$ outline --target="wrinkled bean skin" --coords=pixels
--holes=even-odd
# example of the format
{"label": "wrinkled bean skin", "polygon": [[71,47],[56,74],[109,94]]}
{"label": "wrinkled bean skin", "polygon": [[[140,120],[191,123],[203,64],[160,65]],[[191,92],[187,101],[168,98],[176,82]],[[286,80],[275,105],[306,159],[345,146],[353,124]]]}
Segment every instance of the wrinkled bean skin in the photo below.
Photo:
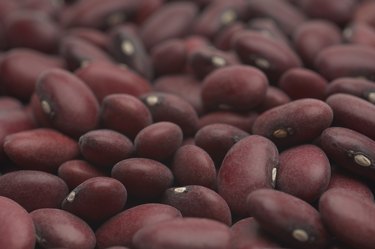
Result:
{"label": "wrinkled bean skin", "polygon": [[372,249],[375,243],[375,240],[373,235],[375,231],[375,225],[372,221],[375,214],[375,209],[373,201],[369,201],[358,196],[352,195],[345,190],[337,189],[332,189],[323,194],[319,203],[319,208],[322,219],[330,232],[341,241],[354,248]]}
{"label": "wrinkled bean skin", "polygon": [[263,101],[263,102],[255,109],[261,113],[268,110],[273,108],[274,107],[282,105],[290,102],[291,98],[283,91],[279,88],[274,86],[268,86],[265,97]]}
{"label": "wrinkled bean skin", "polygon": [[333,118],[333,110],[324,102],[319,100],[306,98],[306,99],[295,100],[286,104],[273,108],[265,112],[258,116],[253,125],[252,130],[253,134],[262,135],[272,140],[277,146],[286,147],[305,143],[311,141],[319,136],[323,130],[331,125]]}
{"label": "wrinkled bean skin", "polygon": [[31,217],[25,209],[15,202],[10,199],[6,197],[0,196],[0,231],[1,235],[0,240],[0,247],[10,249],[33,249],[35,244],[35,229]]}
{"label": "wrinkled bean skin", "polygon": [[183,249],[187,248],[192,249],[227,249],[231,248],[230,241],[230,231],[227,226],[219,222],[208,219],[200,218],[184,218],[182,219],[175,219],[169,220],[155,224],[152,226],[144,227],[135,234],[133,240],[134,247],[137,249],[159,249],[170,248]]}
{"label": "wrinkled bean skin", "polygon": [[96,230],[97,248],[102,249],[112,246],[119,245],[132,247],[132,240],[135,233],[143,227],[148,227],[154,224],[172,219],[181,218],[181,213],[177,209],[169,205],[153,203],[142,204],[119,213],[105,222]]}
{"label": "wrinkled bean skin", "polygon": [[344,93],[356,96],[364,99],[374,104],[375,104],[375,86],[374,82],[363,79],[345,77],[343,78],[339,78],[331,82],[328,86],[326,90],[326,93],[327,97],[336,93]]}
{"label": "wrinkled bean skin", "polygon": [[65,247],[72,249],[94,249],[96,240],[95,235],[91,228],[81,219],[74,215],[64,210],[48,208],[44,208],[42,209],[34,210],[30,214],[34,223],[36,233],[37,243],[44,248]]}
{"label": "wrinkled bean skin", "polygon": [[205,187],[197,185],[189,185],[187,186],[167,189],[164,194],[161,200],[162,203],[170,205],[178,209],[181,213],[183,217],[192,217],[205,218],[219,221],[229,226],[232,224],[231,213],[228,205],[224,199],[218,194],[214,191]]}
{"label": "wrinkled bean skin", "polygon": [[263,137],[255,135],[250,135],[233,145],[224,158],[218,173],[218,192],[227,202],[232,212],[233,213],[242,216],[248,215],[248,210],[245,202],[244,201],[249,193],[260,188],[274,188],[279,157],[277,148],[271,141]]}
{"label": "wrinkled bean skin", "polygon": [[23,170],[19,170],[0,176],[0,195],[14,200],[29,212],[42,208],[59,208],[62,202],[68,193],[68,188],[65,182],[57,176],[41,171]]}
{"label": "wrinkled bean skin", "polygon": [[248,195],[246,202],[249,211],[264,230],[268,232],[276,238],[291,247],[305,249],[325,248],[328,244],[328,233],[324,226],[319,213],[315,208],[302,200],[293,196],[276,190],[268,189],[259,189]]}

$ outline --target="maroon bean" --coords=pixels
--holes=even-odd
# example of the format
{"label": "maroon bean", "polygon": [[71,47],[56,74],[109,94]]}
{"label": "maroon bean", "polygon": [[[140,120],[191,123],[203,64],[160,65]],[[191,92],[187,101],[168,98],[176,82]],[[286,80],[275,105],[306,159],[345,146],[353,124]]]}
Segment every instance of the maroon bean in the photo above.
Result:
{"label": "maroon bean", "polygon": [[66,247],[70,249],[95,249],[95,234],[85,222],[76,216],[64,210],[48,208],[41,208],[30,213],[35,226],[37,243],[43,248]]}
{"label": "maroon bean", "polygon": [[24,131],[9,135],[4,139],[4,150],[6,154],[11,160],[13,162],[22,169],[39,170],[49,172],[56,172],[58,167],[65,161],[73,159],[78,156],[79,150],[76,141],[54,130],[41,128],[28,131]]}
{"label": "maroon bean", "polygon": [[90,131],[84,134],[80,137],[78,142],[81,153],[86,160],[94,164],[104,168],[111,168],[116,163],[120,161],[130,157],[134,151],[134,147],[132,141],[128,138],[120,133],[112,130],[102,129]]}
{"label": "maroon bean", "polygon": [[237,65],[235,66],[230,66],[219,69],[213,72],[204,79],[201,92],[202,101],[205,108],[208,110],[221,108],[248,111],[259,105],[263,101],[266,94],[266,90],[268,85],[268,81],[265,75],[259,69],[249,66]]}
{"label": "maroon bean", "polygon": [[41,103],[40,99],[36,93],[34,92],[31,97],[28,107],[31,111],[32,112],[31,115],[36,125],[40,126],[38,127],[48,128],[52,128],[52,125],[50,120],[48,116],[46,116],[44,111],[43,108],[40,103]]}
{"label": "maroon bean", "polygon": [[339,166],[345,168],[356,175],[357,175],[371,179],[375,179],[375,141],[356,131],[340,127],[331,127],[324,130],[320,138],[320,145],[330,159],[334,160]]}
{"label": "maroon bean", "polygon": [[231,49],[231,45],[233,37],[239,32],[245,29],[245,25],[242,22],[236,21],[224,27],[216,34],[213,42],[215,46],[216,47],[221,50],[227,51]]}
{"label": "maroon bean", "polygon": [[117,131],[124,134],[131,139],[135,137],[139,131],[152,123],[152,117],[150,112],[146,106],[137,98],[133,96],[126,94],[111,94],[104,98],[101,105],[100,116],[101,123],[103,127]]}
{"label": "maroon bean", "polygon": [[352,18],[354,22],[365,23],[373,27],[375,27],[375,17],[374,13],[375,7],[375,3],[371,1],[362,1],[355,10]]}
{"label": "maroon bean", "polygon": [[112,168],[111,176],[123,183],[128,193],[129,198],[144,200],[154,200],[160,197],[166,189],[172,186],[173,182],[173,175],[170,169],[160,162],[144,158],[129,158],[131,159],[126,159],[119,162]]}
{"label": "maroon bean", "polygon": [[21,207],[20,205],[8,198],[0,196],[0,221],[1,219],[0,228],[1,237],[0,240],[0,247],[10,249],[33,249],[35,244],[35,229],[31,217],[26,210]]}
{"label": "maroon bean", "polygon": [[275,186],[278,162],[278,151],[275,145],[269,140],[267,138],[255,135],[251,135],[237,142],[227,153],[222,163],[218,173],[218,192],[227,202],[233,214],[241,216],[248,215],[248,209],[245,200],[248,194],[260,188],[274,188]]}
{"label": "maroon bean", "polygon": [[108,46],[109,42],[109,38],[106,33],[96,29],[85,27],[75,27],[68,30],[67,31],[67,36],[74,36],[80,38],[87,41],[91,44],[95,45],[95,46],[104,50],[106,50]]}
{"label": "maroon bean", "polygon": [[374,82],[364,79],[344,77],[345,78],[339,78],[331,82],[328,86],[326,90],[326,95],[328,96],[332,95],[336,93],[344,93],[356,96],[364,99],[374,104],[375,104],[375,86]]}
{"label": "maroon bean", "polygon": [[78,77],[84,81],[94,93],[100,103],[107,95],[123,93],[135,96],[139,96],[151,90],[150,83],[143,78],[132,71],[123,67],[111,63],[99,62],[92,62],[86,66],[77,70],[75,73]]}
{"label": "maroon bean", "polygon": [[285,44],[289,46],[291,44],[290,43],[287,36],[280,29],[276,22],[271,18],[263,17],[259,17],[261,18],[253,18],[249,20],[248,27],[250,30],[258,32],[266,36],[280,41],[285,43]]}
{"label": "maroon bean", "polygon": [[331,125],[333,118],[333,112],[329,105],[328,105],[322,101],[314,99],[300,99],[271,109],[258,116],[254,123],[252,131],[255,134],[264,136],[270,139],[277,145],[282,147],[296,145],[311,141],[319,136],[323,130]]}
{"label": "maroon bean", "polygon": [[369,25],[365,23],[353,23],[344,29],[343,33],[344,39],[350,43],[365,45],[375,48],[375,33],[374,28]]}
{"label": "maroon bean", "polygon": [[[373,235],[375,231],[375,225],[372,221],[372,219],[375,215],[375,209],[373,201],[369,201],[358,196],[350,194],[346,190],[338,189],[332,189],[323,194],[319,203],[319,208],[323,222],[332,234],[347,245],[357,248],[370,249],[375,245],[375,240]],[[344,226],[347,229],[343,229]]]}
{"label": "maroon bean", "polygon": [[151,226],[153,224],[164,221],[181,217],[181,213],[175,208],[169,205],[154,203],[148,203],[139,205],[121,212],[108,220],[104,223],[96,230],[97,248],[102,249],[112,246],[118,245],[125,246],[132,246],[132,240],[136,232],[142,228]]}
{"label": "maroon bean", "polygon": [[0,96],[0,112],[12,111],[13,110],[22,109],[23,107],[23,105],[21,101],[13,97],[7,96]]}
{"label": "maroon bean", "polygon": [[196,50],[206,46],[210,46],[210,43],[205,37],[196,35],[190,35],[184,39],[185,45],[187,49],[188,55]]}
{"label": "maroon bean", "polygon": [[59,208],[63,200],[68,193],[68,188],[65,182],[57,176],[41,171],[23,170],[19,170],[0,176],[0,195],[7,197],[15,201],[29,212],[41,208]]}
{"label": "maroon bean", "polygon": [[139,3],[134,17],[132,18],[137,24],[141,25],[155,12],[164,5],[164,0],[144,0]]}
{"label": "maroon bean", "polygon": [[295,248],[307,249],[324,248],[328,245],[328,233],[324,226],[319,213],[316,209],[306,202],[294,196],[278,191],[270,189],[260,189],[249,194],[246,201],[249,212],[250,212],[263,229],[282,242],[286,245]]}
{"label": "maroon bean", "polygon": [[289,103],[291,99],[286,93],[279,88],[274,86],[268,86],[265,97],[263,101],[256,109],[257,111],[261,113],[278,106]]}
{"label": "maroon bean", "polygon": [[170,166],[172,172],[174,176],[176,182],[178,186],[194,185],[198,185],[208,187],[206,188],[216,189],[216,171],[214,163],[208,153],[199,147],[193,144],[186,144],[179,148],[174,155],[173,160]]}
{"label": "maroon bean", "polygon": [[130,249],[128,247],[120,246],[112,246],[110,247],[105,248],[107,249]]}
{"label": "maroon bean", "polygon": [[[355,96],[347,94],[338,93],[334,94],[327,98],[326,103],[332,108],[334,115],[334,119],[333,121],[335,125],[351,129],[359,132],[367,136],[372,139],[375,139],[375,130],[371,127],[374,127],[375,123],[375,106],[371,103]],[[342,104],[345,103],[345,105]]]}
{"label": "maroon bean", "polygon": [[133,243],[136,249],[154,249],[173,248],[180,249],[184,248],[209,249],[226,249],[230,248],[230,231],[227,226],[219,222],[213,220],[202,218],[184,218],[182,219],[173,219],[158,223],[151,226],[144,227],[135,234],[133,239]]}

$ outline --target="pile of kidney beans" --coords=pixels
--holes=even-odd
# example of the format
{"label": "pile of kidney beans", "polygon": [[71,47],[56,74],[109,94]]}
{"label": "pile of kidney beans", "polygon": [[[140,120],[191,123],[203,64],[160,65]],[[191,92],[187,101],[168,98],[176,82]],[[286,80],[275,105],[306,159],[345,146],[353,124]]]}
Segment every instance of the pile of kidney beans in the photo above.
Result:
{"label": "pile of kidney beans", "polygon": [[375,0],[124,0],[0,0],[0,249],[323,249],[375,249]]}

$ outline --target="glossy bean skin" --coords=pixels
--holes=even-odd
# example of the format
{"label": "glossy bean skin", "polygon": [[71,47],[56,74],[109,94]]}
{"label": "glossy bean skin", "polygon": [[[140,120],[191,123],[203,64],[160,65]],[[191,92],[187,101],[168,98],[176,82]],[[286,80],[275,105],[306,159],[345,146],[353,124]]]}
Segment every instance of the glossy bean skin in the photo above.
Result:
{"label": "glossy bean skin", "polygon": [[[66,195],[68,194],[68,188],[65,182],[57,176],[42,171],[24,170],[20,170],[18,171],[10,172],[4,175],[0,176],[0,195],[12,199],[22,206],[23,208],[29,212],[41,208],[59,208]],[[49,190],[53,189],[53,191]]]}
{"label": "glossy bean skin", "polygon": [[316,209],[306,202],[296,197],[276,190],[268,189],[260,189],[249,194],[246,201],[249,211],[263,229],[282,242],[286,245],[295,248],[325,248],[328,244],[328,233],[322,221],[319,213]]}
{"label": "glossy bean skin", "polygon": [[80,152],[86,160],[94,164],[104,168],[111,168],[114,164],[131,156],[134,151],[134,147],[132,141],[127,137],[118,132],[112,130],[106,129],[100,129],[96,130],[90,131],[82,135],[79,139],[78,143],[80,148]]}
{"label": "glossy bean skin", "polygon": [[375,145],[375,141],[356,131],[340,127],[332,127],[323,131],[323,132],[320,138],[320,145],[330,159],[334,160],[339,166],[345,168],[356,175],[371,179],[375,179],[375,157],[374,153]]}
{"label": "glossy bean skin", "polygon": [[258,69],[250,66],[238,65],[234,66],[230,66],[219,69],[211,73],[204,79],[201,92],[202,101],[206,110],[213,110],[222,108],[245,111],[249,111],[261,103],[265,97],[268,84],[268,81],[265,75]]}
{"label": "glossy bean skin", "polygon": [[81,218],[90,224],[102,222],[120,212],[125,206],[127,199],[127,192],[123,184],[117,180],[109,177],[94,177],[83,182],[70,192],[63,201],[61,205],[62,209],[67,211]]}
{"label": "glossy bean skin", "polygon": [[[375,126],[375,106],[367,101],[352,95],[341,93],[331,95],[331,96],[326,99],[326,103],[332,108],[334,114],[334,118],[333,123],[337,126],[348,128],[359,132],[367,136],[372,139],[375,139],[375,130],[371,128]],[[347,103],[343,106],[342,103]]]}
{"label": "glossy bean skin", "polygon": [[174,176],[175,181],[178,186],[197,185],[204,186],[211,189],[216,189],[216,172],[215,165],[209,154],[204,150],[197,146],[193,144],[185,144],[178,149],[174,155],[170,168]]}
{"label": "glossy bean skin", "polygon": [[203,218],[184,218],[182,219],[175,219],[169,220],[155,224],[152,226],[144,227],[135,234],[133,239],[133,243],[136,249],[153,249],[172,248],[181,249],[185,248],[204,249],[230,249],[230,231],[227,226],[219,222]]}
{"label": "glossy bean skin", "polygon": [[311,141],[319,136],[323,130],[331,125],[333,118],[333,110],[325,102],[314,99],[299,99],[271,109],[258,116],[253,125],[253,134],[262,135],[272,140],[277,145],[282,147],[296,145]]}
{"label": "glossy bean skin", "polygon": [[148,227],[159,222],[161,222],[172,219],[181,218],[181,213],[177,209],[169,205],[153,203],[149,203],[147,204],[142,204],[125,210],[116,215],[105,222],[96,230],[97,248],[102,249],[112,246],[119,245],[132,247],[132,239],[137,231],[144,227]]}
{"label": "glossy bean skin", "polygon": [[336,93],[344,93],[356,96],[364,99],[374,104],[375,104],[375,87],[374,82],[363,79],[345,77],[343,78],[339,78],[331,82],[328,86],[326,90],[326,95],[327,97]]}
{"label": "glossy bean skin", "polygon": [[111,176],[123,183],[128,193],[129,198],[132,198],[136,200],[154,200],[160,197],[166,189],[172,186],[173,182],[173,175],[170,169],[162,163],[151,159],[143,158],[129,158],[131,159],[126,159],[119,162],[112,168]]}
{"label": "glossy bean skin", "polygon": [[181,213],[183,217],[192,217],[205,218],[219,221],[229,226],[232,224],[231,213],[228,205],[224,199],[218,194],[214,191],[205,187],[197,185],[189,185],[187,186],[172,188],[167,189],[163,195],[161,202],[172,206],[178,209]]}
{"label": "glossy bean skin", "polygon": [[0,217],[1,221],[0,227],[0,231],[2,235],[0,239],[0,247],[10,249],[33,249],[35,244],[35,229],[31,217],[26,210],[14,201],[6,197],[0,196]]}
{"label": "glossy bean skin", "polygon": [[251,135],[239,141],[229,150],[224,158],[218,173],[218,192],[227,202],[232,212],[237,215],[242,216],[248,215],[248,210],[245,202],[244,201],[249,194],[259,188],[274,188],[276,178],[278,161],[279,159],[278,151],[275,145],[268,139],[257,135]]}
{"label": "glossy bean skin", "polygon": [[[372,201],[367,200],[355,195],[352,195],[344,190],[338,189],[333,189],[326,192],[321,198],[319,204],[319,208],[323,222],[332,234],[347,245],[357,248],[369,249],[373,248],[374,242],[373,232],[375,231],[375,225],[371,221],[375,214],[375,209]],[[346,227],[346,230],[341,228]]]}
{"label": "glossy bean skin", "polygon": [[265,97],[261,104],[256,108],[257,111],[261,113],[268,110],[281,105],[291,102],[291,98],[282,90],[275,86],[271,86],[271,85],[267,88]]}
{"label": "glossy bean skin", "polygon": [[319,198],[322,193],[328,188],[331,176],[331,169],[329,161],[324,152],[318,147],[314,145],[300,145],[281,152],[279,158],[280,161],[277,174],[276,188],[283,192],[293,195],[307,202],[312,203]]}
{"label": "glossy bean skin", "polygon": [[66,211],[58,209],[48,208],[41,209],[37,209],[30,213],[35,227],[36,232],[37,244],[45,248],[64,247],[72,249],[94,249],[96,240],[95,235],[91,228],[81,219],[74,215]]}
{"label": "glossy bean skin", "polygon": [[352,23],[352,24],[345,28],[343,32],[343,35],[346,41],[350,43],[359,44],[369,46],[375,48],[375,32],[373,28],[369,25],[365,23]]}
{"label": "glossy bean skin", "polygon": [[54,130],[44,128],[34,129],[34,130],[20,132],[6,136],[4,143],[4,150],[7,156],[18,166],[22,169],[39,170],[49,172],[56,172],[59,165],[68,160],[76,158],[79,153],[78,145],[74,140]]}

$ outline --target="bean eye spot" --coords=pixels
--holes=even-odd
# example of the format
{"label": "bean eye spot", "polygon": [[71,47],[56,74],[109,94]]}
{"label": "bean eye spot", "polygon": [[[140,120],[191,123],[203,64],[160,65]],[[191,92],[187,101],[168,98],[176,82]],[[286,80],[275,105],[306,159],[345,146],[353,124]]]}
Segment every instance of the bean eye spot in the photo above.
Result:
{"label": "bean eye spot", "polygon": [[70,193],[66,198],[67,201],[69,202],[73,202],[75,198],[76,194],[77,193],[73,191],[71,192]]}
{"label": "bean eye spot", "polygon": [[292,234],[293,238],[294,238],[299,241],[301,242],[305,242],[308,241],[309,237],[306,231],[302,229],[297,229],[293,230]]}
{"label": "bean eye spot", "polygon": [[131,42],[126,40],[127,41],[123,41],[121,45],[121,49],[123,53],[129,56],[133,54],[134,54],[135,49],[132,43]]}
{"label": "bean eye spot", "polygon": [[154,106],[159,103],[159,99],[158,97],[154,95],[151,95],[147,97],[146,100],[147,105],[152,106]]}
{"label": "bean eye spot", "polygon": [[372,165],[372,163],[370,159],[364,155],[362,154],[358,154],[354,156],[354,159],[355,163],[359,165],[364,167],[368,167]]}
{"label": "bean eye spot", "polygon": [[177,193],[184,193],[188,192],[186,187],[177,187],[179,188],[174,188],[174,192]]}
{"label": "bean eye spot", "polygon": [[220,19],[222,24],[226,25],[236,20],[237,19],[237,15],[236,12],[230,9],[231,10],[227,10],[223,12]]}

